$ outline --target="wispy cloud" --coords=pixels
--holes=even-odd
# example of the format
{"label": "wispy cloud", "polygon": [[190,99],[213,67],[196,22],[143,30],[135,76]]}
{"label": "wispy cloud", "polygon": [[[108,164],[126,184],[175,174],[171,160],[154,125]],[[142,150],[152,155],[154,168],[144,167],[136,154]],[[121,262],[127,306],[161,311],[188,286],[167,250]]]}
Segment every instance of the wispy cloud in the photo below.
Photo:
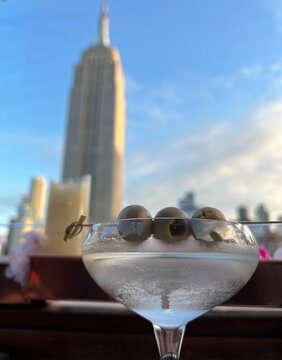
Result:
{"label": "wispy cloud", "polygon": [[177,122],[182,119],[182,113],[180,118],[178,108],[183,104],[183,96],[179,91],[179,87],[173,83],[164,82],[156,89],[150,89],[146,88],[139,82],[131,76],[126,76],[126,88],[127,92],[126,94],[128,109],[128,116],[127,120],[131,123],[138,121],[138,118],[145,115],[147,119],[151,119],[151,121],[160,125],[163,125],[168,122]]}
{"label": "wispy cloud", "polygon": [[9,162],[12,157],[16,154],[17,164],[14,165],[17,166],[22,162],[28,162],[30,159],[37,164],[45,164],[46,166],[51,168],[55,166],[57,167],[62,157],[62,153],[63,143],[62,139],[58,136],[48,134],[47,135],[29,132],[23,129],[22,131],[7,132],[3,131],[0,134],[0,138],[1,148],[0,152],[2,160],[2,166],[6,161]]}
{"label": "wispy cloud", "polygon": [[241,67],[236,71],[228,75],[222,76],[217,76],[211,79],[211,85],[222,87],[228,89],[234,89],[239,84],[244,81],[250,83],[253,81],[265,80],[272,84],[271,85],[273,88],[276,84],[281,82],[282,78],[282,61],[266,65],[256,64]]}
{"label": "wispy cloud", "polygon": [[275,19],[278,31],[282,33],[282,2],[279,0],[264,0],[264,2],[266,6],[272,13]]}
{"label": "wispy cloud", "polygon": [[232,89],[236,86],[239,81],[244,80],[255,80],[262,76],[264,72],[263,66],[256,64],[248,66],[245,66],[239,69],[234,73],[226,76],[220,76],[216,77],[211,81],[216,85],[220,85],[224,87]]}
{"label": "wispy cloud", "polygon": [[142,85],[139,82],[138,83],[134,77],[128,74],[127,73],[125,81],[126,83],[126,89],[127,93],[135,93],[143,89]]}

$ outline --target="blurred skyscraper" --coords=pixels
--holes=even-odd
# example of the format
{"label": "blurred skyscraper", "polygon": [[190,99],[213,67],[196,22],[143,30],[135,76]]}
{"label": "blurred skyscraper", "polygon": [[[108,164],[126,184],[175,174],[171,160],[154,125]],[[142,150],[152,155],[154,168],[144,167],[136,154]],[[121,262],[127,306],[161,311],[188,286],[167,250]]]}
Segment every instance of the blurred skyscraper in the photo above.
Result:
{"label": "blurred skyscraper", "polygon": [[35,223],[39,223],[43,221],[44,217],[45,210],[46,196],[46,181],[44,177],[42,176],[37,176],[32,179],[28,201],[33,211],[33,222]]}
{"label": "blurred skyscraper", "polygon": [[241,207],[238,207],[237,211],[238,221],[250,221],[250,218],[248,208],[244,206],[239,206]]}
{"label": "blurred skyscraper", "polygon": [[269,219],[269,214],[267,210],[266,209],[263,204],[259,204],[255,209],[255,216],[257,221],[268,221]]}
{"label": "blurred skyscraper", "polygon": [[42,176],[35,176],[31,181],[30,190],[27,196],[23,197],[18,207],[17,213],[12,217],[10,222],[8,236],[7,235],[6,253],[10,253],[19,245],[22,240],[23,234],[32,231],[36,231],[41,233],[43,230],[42,224],[43,224],[45,214],[46,192],[46,179]]}
{"label": "blurred skyscraper", "polygon": [[95,45],[84,51],[80,62],[75,69],[73,86],[71,90],[65,148],[63,171],[63,180],[75,179],[87,174],[91,174],[91,190],[89,220],[93,222],[106,221],[116,217],[121,208],[124,143],[125,111],[124,88],[124,79],[118,50],[110,48],[108,18],[106,1],[103,1],[99,24],[97,40]]}
{"label": "blurred skyscraper", "polygon": [[12,217],[10,222],[10,226],[7,239],[7,243],[6,250],[7,254],[9,254],[14,250],[15,250],[20,243],[22,239],[22,235],[27,232],[32,231],[34,222],[34,212],[31,206],[27,197],[24,197],[20,203],[18,207],[17,214]]}
{"label": "blurred skyscraper", "polygon": [[190,216],[197,210],[196,204],[195,206],[194,193],[192,192],[187,192],[182,199],[180,199],[179,203],[179,207]]}

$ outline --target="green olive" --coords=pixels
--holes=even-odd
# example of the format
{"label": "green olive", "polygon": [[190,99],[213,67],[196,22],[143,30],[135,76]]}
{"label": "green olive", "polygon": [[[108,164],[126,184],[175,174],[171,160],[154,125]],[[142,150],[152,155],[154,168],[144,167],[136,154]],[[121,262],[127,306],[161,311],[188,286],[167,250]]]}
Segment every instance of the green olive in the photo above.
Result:
{"label": "green olive", "polygon": [[185,212],[178,208],[174,207],[166,207],[158,212],[155,216],[153,224],[153,233],[155,237],[160,240],[173,241],[183,240],[189,236],[188,216]]}
{"label": "green olive", "polygon": [[211,207],[203,207],[199,209],[195,211],[195,212],[192,216],[192,218],[204,219],[221,220],[226,220],[226,219],[222,212],[219,210],[215,208]]}
{"label": "green olive", "polygon": [[139,241],[146,240],[152,233],[152,217],[148,210],[143,207],[144,206],[138,205],[131,205],[122,209],[118,217],[118,230],[120,234],[125,240],[130,241]]}

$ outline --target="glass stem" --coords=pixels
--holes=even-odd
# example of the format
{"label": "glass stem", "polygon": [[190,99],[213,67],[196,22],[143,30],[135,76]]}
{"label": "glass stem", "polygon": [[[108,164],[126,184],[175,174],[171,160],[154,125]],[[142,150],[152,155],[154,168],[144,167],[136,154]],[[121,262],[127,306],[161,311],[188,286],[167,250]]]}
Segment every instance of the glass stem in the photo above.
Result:
{"label": "glass stem", "polygon": [[179,358],[182,343],[186,325],[182,325],[181,327],[173,329],[168,329],[160,327],[159,325],[153,324],[154,331],[159,351],[161,360],[178,360]]}

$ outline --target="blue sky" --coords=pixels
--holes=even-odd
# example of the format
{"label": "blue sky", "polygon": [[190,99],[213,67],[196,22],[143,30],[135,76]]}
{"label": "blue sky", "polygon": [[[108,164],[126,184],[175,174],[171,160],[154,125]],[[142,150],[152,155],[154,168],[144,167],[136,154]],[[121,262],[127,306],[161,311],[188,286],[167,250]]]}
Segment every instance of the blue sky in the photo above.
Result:
{"label": "blue sky", "polygon": [[[219,207],[229,215],[234,217],[234,209],[240,204],[246,204],[252,208],[261,201],[276,215],[282,212],[281,200],[282,166],[282,142],[280,136],[282,129],[282,3],[278,0],[239,0],[231,2],[226,0],[202,1],[180,0],[176,3],[158,0],[152,1],[109,0],[111,44],[119,49],[126,80],[127,117],[124,204],[141,203],[154,213],[163,206],[175,205],[186,191],[195,190],[198,203]],[[33,0],[0,2],[0,35],[1,41],[0,64],[0,151],[1,165],[0,188],[0,222],[5,222],[15,210],[21,198],[28,190],[31,176],[42,174],[49,180],[60,180],[69,89],[72,81],[73,66],[79,61],[80,53],[92,44],[96,38],[100,1]]]}

